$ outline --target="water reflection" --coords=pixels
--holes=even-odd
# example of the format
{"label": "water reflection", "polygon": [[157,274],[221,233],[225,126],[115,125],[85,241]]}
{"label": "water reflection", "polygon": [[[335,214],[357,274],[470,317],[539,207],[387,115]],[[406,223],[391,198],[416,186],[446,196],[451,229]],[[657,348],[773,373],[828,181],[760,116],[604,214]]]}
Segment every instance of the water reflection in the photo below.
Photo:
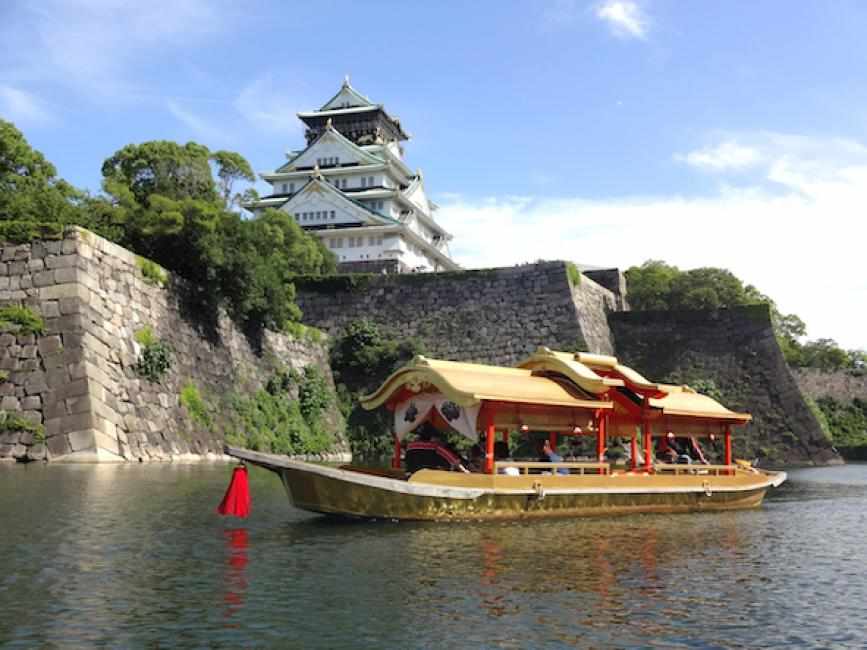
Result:
{"label": "water reflection", "polygon": [[238,627],[238,622],[233,623],[228,620],[242,611],[244,603],[244,595],[247,589],[246,567],[249,561],[247,552],[249,544],[247,528],[234,528],[223,531],[227,546],[226,570],[224,577],[224,595],[223,600],[225,607],[223,616],[226,620],[225,625],[229,627]]}
{"label": "water reflection", "polygon": [[213,504],[224,491],[228,467],[8,468],[0,467],[1,556],[7,560],[0,578],[0,642],[23,646],[282,647],[426,648],[431,647],[859,647],[864,645],[867,552],[861,542],[867,529],[867,466],[799,472],[759,510],[730,513],[450,525],[335,522],[291,509],[275,476],[254,470],[249,474],[256,510],[241,528],[213,515]]}

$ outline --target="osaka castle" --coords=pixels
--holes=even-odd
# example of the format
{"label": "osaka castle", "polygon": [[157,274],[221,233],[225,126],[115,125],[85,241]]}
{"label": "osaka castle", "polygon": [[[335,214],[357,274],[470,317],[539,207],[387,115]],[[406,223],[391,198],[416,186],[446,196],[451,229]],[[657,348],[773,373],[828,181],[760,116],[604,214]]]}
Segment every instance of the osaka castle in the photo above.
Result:
{"label": "osaka castle", "polygon": [[354,89],[346,78],[336,95],[317,110],[297,114],[306,127],[306,149],[288,153],[286,162],[274,171],[260,175],[273,189],[269,195],[244,206],[255,212],[272,207],[288,212],[303,229],[320,237],[326,247],[336,255],[342,271],[403,272],[452,270],[460,267],[450,257],[448,244],[452,237],[435,219],[436,205],[427,198],[421,170],[413,172],[405,163],[402,143],[409,138],[398,119]]}

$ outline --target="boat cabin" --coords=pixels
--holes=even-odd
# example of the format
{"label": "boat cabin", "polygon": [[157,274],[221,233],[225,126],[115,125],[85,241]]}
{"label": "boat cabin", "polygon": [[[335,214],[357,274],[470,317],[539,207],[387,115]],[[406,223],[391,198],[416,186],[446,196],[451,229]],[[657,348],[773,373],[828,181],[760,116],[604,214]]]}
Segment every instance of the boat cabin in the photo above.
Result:
{"label": "boat cabin", "polygon": [[[696,438],[724,441],[724,464],[705,467],[718,473],[726,473],[732,464],[731,437],[733,426],[748,423],[752,416],[731,411],[713,399],[688,387],[654,383],[610,356],[560,352],[542,348],[514,368],[430,359],[419,356],[390,376],[375,392],[361,399],[362,406],[369,410],[384,406],[393,412],[394,452],[391,467],[399,470],[405,436],[427,422],[442,430],[451,428],[473,442],[484,440],[483,473],[492,474],[513,467],[522,474],[547,469],[565,474],[610,473],[605,453],[611,437],[625,437],[630,441],[629,471],[680,473],[684,466],[654,460],[654,444],[661,453],[676,439],[689,441],[699,449]],[[547,432],[551,447],[555,449],[563,436],[593,436],[596,443],[596,462],[524,462],[494,459],[497,440],[508,443],[511,432]]]}

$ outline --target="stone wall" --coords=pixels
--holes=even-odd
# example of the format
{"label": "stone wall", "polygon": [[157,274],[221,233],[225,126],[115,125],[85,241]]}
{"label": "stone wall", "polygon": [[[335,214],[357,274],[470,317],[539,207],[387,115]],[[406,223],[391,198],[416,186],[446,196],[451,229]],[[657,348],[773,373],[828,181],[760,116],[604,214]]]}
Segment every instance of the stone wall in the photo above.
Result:
{"label": "stone wall", "polygon": [[613,294],[584,276],[576,287],[571,286],[564,262],[546,262],[514,267],[456,272],[310,279],[296,284],[298,303],[302,310],[304,323],[335,334],[351,321],[365,318],[391,329],[403,336],[421,338],[431,356],[449,359],[512,365],[542,345],[564,350],[586,350],[611,353],[611,344],[606,319],[606,312],[617,307]]}
{"label": "stone wall", "polygon": [[842,370],[836,371],[827,371],[811,368],[801,368],[793,371],[799,386],[804,394],[815,399],[820,397],[829,396],[841,402],[847,402],[857,398],[867,401],[867,373]]}
{"label": "stone wall", "polygon": [[690,384],[713,382],[725,404],[733,409],[752,413],[754,422],[735,431],[735,451],[740,457],[759,458],[766,464],[800,464],[836,462],[839,458],[823,434],[815,417],[805,402],[796,382],[784,360],[774,335],[767,306],[760,305],[715,311],[645,312],[611,313],[609,318],[619,359],[655,380]]}
{"label": "stone wall", "polygon": [[[45,444],[30,434],[7,433],[0,441],[0,457],[27,457],[71,461],[138,461],[221,455],[223,440],[220,401],[233,392],[247,393],[260,387],[277,365],[299,369],[313,363],[332,381],[325,346],[267,332],[258,353],[226,317],[210,330],[184,316],[179,283],[168,289],[146,283],[133,253],[83,230],[69,229],[62,240],[3,247],[0,265],[0,304],[25,304],[45,317],[46,328],[43,336],[0,335],[0,367],[10,373],[7,381],[0,383],[3,410],[20,413],[45,427]],[[146,326],[173,349],[172,367],[158,384],[142,379],[134,369],[141,351],[134,334]],[[213,408],[214,422],[206,428],[196,423],[179,401],[181,389],[192,383]],[[341,419],[334,406],[328,415],[331,426],[338,427]]]}

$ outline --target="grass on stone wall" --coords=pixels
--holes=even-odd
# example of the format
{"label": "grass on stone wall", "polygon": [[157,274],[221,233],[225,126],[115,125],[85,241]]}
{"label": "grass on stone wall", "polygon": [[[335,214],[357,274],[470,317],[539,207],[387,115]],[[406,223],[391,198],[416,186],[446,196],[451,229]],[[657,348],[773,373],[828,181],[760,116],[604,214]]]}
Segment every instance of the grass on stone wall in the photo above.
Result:
{"label": "grass on stone wall", "polygon": [[286,334],[299,341],[305,341],[313,343],[321,343],[325,338],[325,334],[323,331],[311,326],[307,326],[299,322],[286,322],[283,329]]}
{"label": "grass on stone wall", "polygon": [[163,287],[167,284],[168,278],[167,274],[161,266],[149,259],[136,255],[136,264],[142,275],[145,282],[150,285]]}
{"label": "grass on stone wall", "polygon": [[571,286],[576,287],[580,286],[582,278],[582,274],[574,263],[570,262],[566,262],[566,270],[567,276]]}
{"label": "grass on stone wall", "polygon": [[34,438],[41,442],[44,440],[44,427],[40,424],[35,423],[17,414],[6,411],[0,411],[0,433],[29,432],[34,433]]}
{"label": "grass on stone wall", "polygon": [[180,402],[185,408],[191,419],[205,429],[209,429],[212,424],[212,419],[209,407],[206,402],[202,397],[197,385],[189,380],[182,388],[179,398]]}
{"label": "grass on stone wall", "polygon": [[28,334],[41,335],[44,331],[45,324],[43,318],[31,309],[27,307],[14,305],[0,308],[0,327],[6,327],[20,334]]}

